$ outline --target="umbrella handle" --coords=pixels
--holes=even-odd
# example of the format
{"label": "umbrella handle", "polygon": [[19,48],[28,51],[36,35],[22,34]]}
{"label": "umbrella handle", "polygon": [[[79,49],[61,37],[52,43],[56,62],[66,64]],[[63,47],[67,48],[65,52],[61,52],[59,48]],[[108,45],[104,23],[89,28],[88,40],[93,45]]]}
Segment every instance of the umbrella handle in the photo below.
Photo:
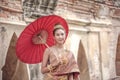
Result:
{"label": "umbrella handle", "polygon": [[38,36],[38,38],[42,41],[43,41],[47,48],[49,48],[48,44],[43,40],[41,36]]}
{"label": "umbrella handle", "polygon": [[[40,38],[42,42],[43,41],[45,45],[48,49],[50,49],[47,43],[45,42],[44,41],[41,36],[38,36],[39,40]],[[57,54],[53,54],[56,56],[57,60],[59,60],[57,56],[55,55]]]}
{"label": "umbrella handle", "polygon": [[45,43],[46,47],[49,48],[48,44]]}
{"label": "umbrella handle", "polygon": [[[45,42],[44,41],[41,36],[37,36],[40,37],[38,38],[42,40],[47,48],[50,49],[47,43]],[[57,56],[55,55],[57,54],[53,54],[56,56],[57,60],[59,60]]]}

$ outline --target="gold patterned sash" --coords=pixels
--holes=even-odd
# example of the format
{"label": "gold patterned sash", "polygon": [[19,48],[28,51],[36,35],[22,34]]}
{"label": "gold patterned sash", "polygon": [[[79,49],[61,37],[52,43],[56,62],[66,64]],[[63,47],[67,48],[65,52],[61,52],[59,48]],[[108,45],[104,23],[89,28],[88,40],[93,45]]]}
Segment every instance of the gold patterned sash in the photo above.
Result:
{"label": "gold patterned sash", "polygon": [[51,74],[47,73],[44,77],[44,79],[42,80],[68,80],[68,76],[67,75],[57,76],[52,76]]}
{"label": "gold patterned sash", "polygon": [[58,80],[68,80],[67,76],[60,76]]}

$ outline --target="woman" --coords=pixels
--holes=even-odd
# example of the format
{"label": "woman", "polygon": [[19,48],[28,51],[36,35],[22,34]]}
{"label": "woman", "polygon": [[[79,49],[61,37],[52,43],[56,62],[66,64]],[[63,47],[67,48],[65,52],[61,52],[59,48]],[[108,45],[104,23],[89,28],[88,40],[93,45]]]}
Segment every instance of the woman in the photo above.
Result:
{"label": "woman", "polygon": [[42,64],[41,71],[44,75],[44,79],[42,80],[78,80],[79,71],[78,66],[73,55],[71,51],[64,49],[64,44],[66,36],[65,31],[62,26],[58,25],[57,25],[54,30],[53,33],[54,38],[55,42],[55,45],[46,49],[44,53]]}

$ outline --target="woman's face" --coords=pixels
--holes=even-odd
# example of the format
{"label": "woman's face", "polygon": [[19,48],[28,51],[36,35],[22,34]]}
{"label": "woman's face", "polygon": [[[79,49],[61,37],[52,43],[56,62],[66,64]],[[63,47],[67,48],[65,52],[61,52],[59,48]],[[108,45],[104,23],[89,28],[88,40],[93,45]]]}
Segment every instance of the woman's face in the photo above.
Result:
{"label": "woman's face", "polygon": [[57,29],[55,32],[54,36],[55,38],[56,43],[59,44],[63,44],[65,40],[65,35],[66,37],[65,32],[63,29]]}

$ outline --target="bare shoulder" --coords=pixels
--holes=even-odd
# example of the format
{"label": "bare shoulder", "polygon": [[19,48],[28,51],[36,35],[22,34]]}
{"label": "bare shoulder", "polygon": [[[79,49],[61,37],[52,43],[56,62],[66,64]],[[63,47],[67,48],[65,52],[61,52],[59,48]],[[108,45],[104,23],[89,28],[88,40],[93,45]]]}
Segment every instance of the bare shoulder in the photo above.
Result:
{"label": "bare shoulder", "polygon": [[72,51],[68,49],[65,49],[65,51],[71,53]]}
{"label": "bare shoulder", "polygon": [[51,46],[50,48],[49,46],[49,51],[51,52],[55,52],[53,51],[56,50],[55,46]]}
{"label": "bare shoulder", "polygon": [[46,48],[44,53],[47,54],[48,54],[52,53],[52,49],[54,48],[50,47],[48,48]]}
{"label": "bare shoulder", "polygon": [[45,55],[49,55],[50,53],[50,49],[48,48],[46,48],[44,52]]}
{"label": "bare shoulder", "polygon": [[74,53],[70,50],[66,49],[65,51],[70,54],[72,54]]}

